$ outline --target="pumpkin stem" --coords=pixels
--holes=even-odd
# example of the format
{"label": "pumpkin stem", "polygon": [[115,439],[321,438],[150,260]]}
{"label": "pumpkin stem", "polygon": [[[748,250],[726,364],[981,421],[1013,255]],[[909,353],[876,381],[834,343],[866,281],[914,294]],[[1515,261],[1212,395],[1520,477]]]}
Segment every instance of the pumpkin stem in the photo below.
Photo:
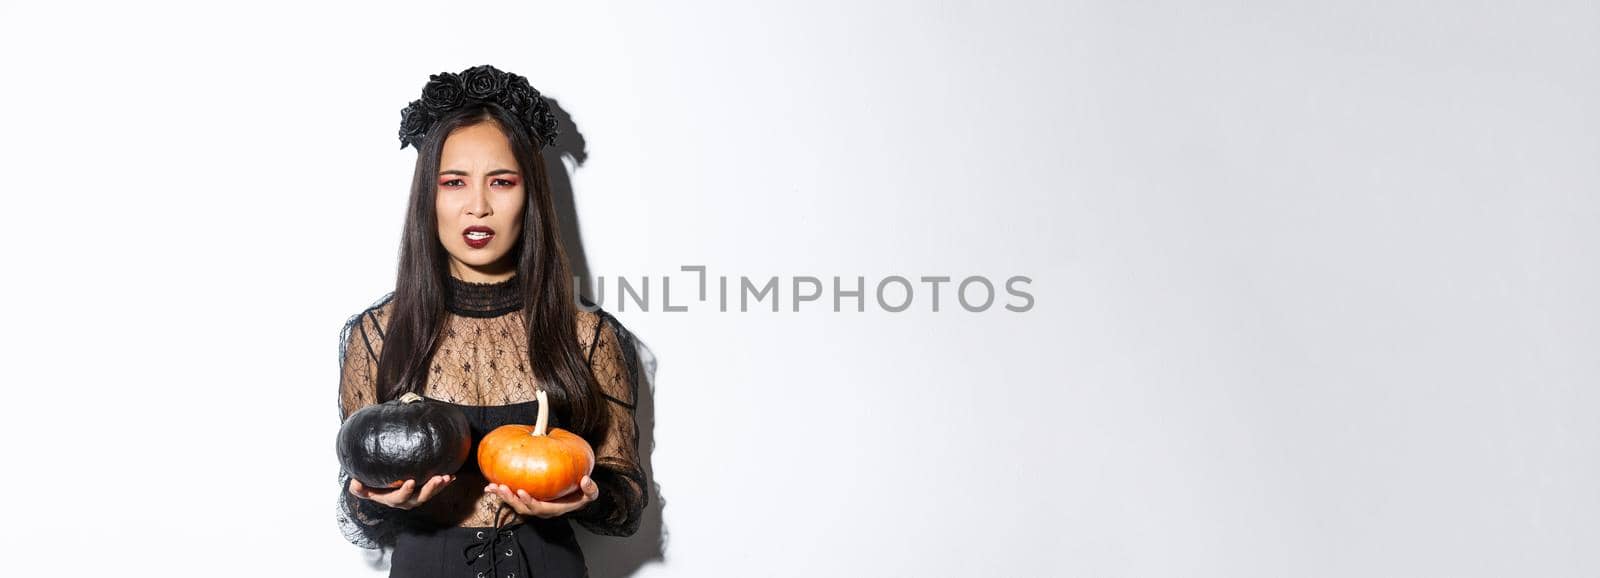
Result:
{"label": "pumpkin stem", "polygon": [[538,401],[538,410],[536,423],[532,435],[537,436],[545,436],[548,424],[548,408],[546,392],[541,388],[536,390],[536,397]]}

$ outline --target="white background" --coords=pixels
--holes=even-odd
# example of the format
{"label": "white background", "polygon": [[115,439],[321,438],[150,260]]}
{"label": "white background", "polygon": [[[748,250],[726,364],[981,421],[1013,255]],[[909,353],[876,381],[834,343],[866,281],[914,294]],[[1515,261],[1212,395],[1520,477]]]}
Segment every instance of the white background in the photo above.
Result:
{"label": "white background", "polygon": [[567,162],[584,257],[593,275],[657,278],[690,264],[735,277],[1031,276],[1034,308],[966,313],[943,293],[940,310],[832,312],[827,305],[760,313],[617,311],[660,361],[648,415],[656,497],[638,536],[583,539],[596,576],[1592,576],[1600,574],[1600,391],[1596,227],[1600,225],[1600,10],[1593,2],[816,2],[455,4],[345,6],[338,3],[8,3],[0,8],[0,156],[5,175],[4,488],[0,573],[381,577],[334,526],[337,332],[342,321],[391,288],[413,150],[397,150],[398,113],[431,74],[486,63],[522,74],[561,105],[586,143],[584,163]]}

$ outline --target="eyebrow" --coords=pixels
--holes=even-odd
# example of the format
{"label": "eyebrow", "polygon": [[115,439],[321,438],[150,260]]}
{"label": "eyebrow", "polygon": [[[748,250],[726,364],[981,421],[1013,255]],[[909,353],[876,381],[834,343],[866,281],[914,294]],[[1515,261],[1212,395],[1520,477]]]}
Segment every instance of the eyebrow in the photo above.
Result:
{"label": "eyebrow", "polygon": [[[517,174],[517,171],[509,169],[497,169],[488,172],[484,176],[493,176],[503,174]],[[450,175],[471,176],[468,172],[460,170],[451,169],[442,171],[438,174],[443,175]]]}

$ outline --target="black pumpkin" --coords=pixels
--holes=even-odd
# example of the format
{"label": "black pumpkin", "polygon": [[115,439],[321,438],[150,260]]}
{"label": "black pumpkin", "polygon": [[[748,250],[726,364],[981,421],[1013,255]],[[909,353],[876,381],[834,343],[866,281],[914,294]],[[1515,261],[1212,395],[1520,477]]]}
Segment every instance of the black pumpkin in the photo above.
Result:
{"label": "black pumpkin", "polygon": [[418,488],[434,475],[453,474],[466,462],[472,443],[469,420],[458,408],[408,392],[398,399],[365,407],[351,414],[340,428],[336,446],[341,465],[351,476],[371,488],[386,488],[408,479],[416,480]]}

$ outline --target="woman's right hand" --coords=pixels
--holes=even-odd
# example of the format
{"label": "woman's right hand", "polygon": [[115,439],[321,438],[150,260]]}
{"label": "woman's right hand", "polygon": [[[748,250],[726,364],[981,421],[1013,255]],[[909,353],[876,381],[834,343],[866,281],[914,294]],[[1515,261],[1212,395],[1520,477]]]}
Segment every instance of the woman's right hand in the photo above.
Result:
{"label": "woman's right hand", "polygon": [[367,487],[358,480],[351,478],[349,492],[355,496],[377,502],[392,508],[409,510],[427,501],[437,494],[446,486],[456,479],[452,475],[437,475],[429,479],[420,490],[415,489],[415,480],[406,480],[401,484],[387,489]]}

